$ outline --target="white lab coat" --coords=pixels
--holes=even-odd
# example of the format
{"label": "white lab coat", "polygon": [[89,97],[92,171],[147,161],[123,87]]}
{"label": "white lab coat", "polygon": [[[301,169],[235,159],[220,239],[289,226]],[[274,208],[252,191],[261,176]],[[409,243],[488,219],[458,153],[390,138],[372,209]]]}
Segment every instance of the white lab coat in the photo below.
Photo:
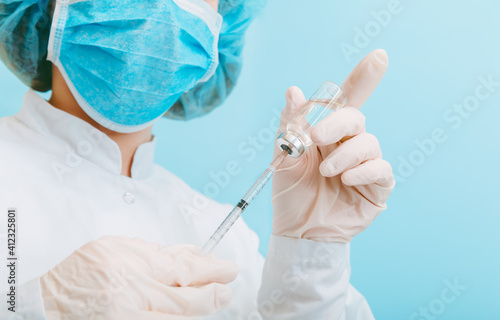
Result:
{"label": "white lab coat", "polygon": [[[220,204],[199,194],[174,175],[153,162],[155,140],[140,145],[134,156],[130,178],[121,175],[121,154],[116,143],[84,121],[53,107],[31,90],[25,96],[23,107],[17,115],[0,119],[0,225],[2,265],[7,263],[6,248],[7,208],[17,208],[17,239],[16,248],[18,259],[16,268],[17,304],[15,313],[8,311],[5,302],[1,303],[0,319],[45,319],[38,278],[84,244],[106,235],[136,237],[164,245],[186,243],[202,245],[230,210],[232,206]],[[273,236],[270,241],[268,257],[265,261],[258,251],[258,238],[240,218],[214,252],[219,257],[235,261],[240,269],[237,279],[229,285],[233,292],[233,300],[223,311],[205,319],[374,319],[364,298],[350,285],[349,244],[327,243]],[[1,267],[0,292],[7,292],[7,269]]]}

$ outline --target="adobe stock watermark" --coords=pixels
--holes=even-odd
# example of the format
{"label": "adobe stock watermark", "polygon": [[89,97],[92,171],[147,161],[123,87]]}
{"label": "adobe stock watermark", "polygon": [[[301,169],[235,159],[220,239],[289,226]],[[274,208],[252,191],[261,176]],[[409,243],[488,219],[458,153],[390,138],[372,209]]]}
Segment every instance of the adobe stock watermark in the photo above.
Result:
{"label": "adobe stock watermark", "polygon": [[96,319],[98,315],[104,312],[108,306],[112,303],[115,296],[123,292],[129,285],[129,281],[134,281],[134,277],[126,273],[125,269],[122,269],[120,273],[116,270],[111,270],[108,274],[109,282],[106,288],[102,289],[95,296],[88,296],[85,304],[77,309],[77,314],[83,319],[87,319],[91,320]]}
{"label": "adobe stock watermark", "polygon": [[403,12],[403,6],[399,0],[390,0],[387,4],[385,9],[383,9],[376,11],[372,10],[369,15],[373,18],[364,24],[363,28],[357,27],[354,28],[355,33],[352,42],[348,42],[342,41],[339,46],[347,62],[351,62],[353,57],[360,53],[365,48],[369,46],[373,39],[379,36],[383,30],[390,25],[394,17]]}
{"label": "adobe stock watermark", "polygon": [[460,103],[456,103],[445,111],[442,116],[443,122],[450,127],[446,128],[442,126],[434,128],[427,137],[414,140],[415,148],[406,156],[398,156],[399,163],[394,169],[395,172],[394,177],[398,183],[403,183],[416,172],[417,168],[423,165],[429,157],[430,157],[437,151],[439,146],[448,140],[450,131],[458,130],[463,124],[465,120],[469,119],[479,108],[483,102],[489,99],[500,87],[500,82],[495,81],[492,75],[487,76],[482,76],[478,77],[478,83],[472,93],[463,98]]}
{"label": "adobe stock watermark", "polygon": [[[190,203],[183,202],[178,205],[178,209],[186,223],[190,223],[192,218],[198,215],[209,206],[210,200],[216,198],[224,190],[230,186],[232,179],[240,175],[243,171],[243,166],[241,160],[231,159],[226,163],[222,169],[209,172],[210,181],[205,184],[202,189],[202,194],[196,193],[192,198]],[[251,163],[256,160],[259,153],[265,149],[265,147],[274,142],[280,122],[280,110],[274,108],[273,114],[267,125],[259,130],[253,135],[249,136],[237,145],[237,153],[240,159],[242,156],[245,163]]]}
{"label": "adobe stock watermark", "polygon": [[98,146],[102,141],[105,134],[96,129],[92,128],[82,130],[82,134],[83,138],[76,145],[76,149],[71,148],[70,146],[66,146],[66,154],[64,158],[64,162],[56,162],[52,163],[52,169],[56,176],[59,182],[62,183],[66,175],[73,172],[76,168],[82,164],[83,158],[87,157],[93,152],[94,148]]}
{"label": "adobe stock watermark", "polygon": [[283,272],[278,280],[282,283],[276,286],[277,288],[269,292],[268,296],[259,296],[257,311],[255,310],[245,316],[240,316],[235,320],[254,320],[271,319],[276,310],[279,306],[285,304],[291,295],[300,295],[301,287],[302,283],[310,283],[312,277],[316,272],[322,268],[329,269],[334,268],[343,270],[348,268],[346,261],[347,251],[344,245],[322,243],[318,243],[319,245],[311,252],[310,256],[305,258],[291,266]]}
{"label": "adobe stock watermark", "polygon": [[443,288],[438,296],[430,301],[427,305],[421,307],[416,311],[409,316],[408,320],[434,320],[438,319],[440,315],[442,315],[451,304],[455,302],[460,295],[467,289],[467,286],[460,284],[457,278],[452,279],[454,280],[445,279]]}

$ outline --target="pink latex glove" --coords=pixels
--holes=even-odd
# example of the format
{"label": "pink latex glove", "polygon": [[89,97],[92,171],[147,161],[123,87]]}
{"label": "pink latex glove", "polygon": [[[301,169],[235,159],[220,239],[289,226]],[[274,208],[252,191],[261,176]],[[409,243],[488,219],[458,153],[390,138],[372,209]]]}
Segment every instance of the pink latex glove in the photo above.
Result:
{"label": "pink latex glove", "polygon": [[117,237],[104,237],[81,247],[51,270],[40,278],[40,282],[47,320],[58,319],[95,319],[142,319],[146,320],[175,319],[187,320],[214,313],[224,308],[231,299],[231,291],[225,284],[234,280],[237,274],[237,266],[231,261],[217,259],[213,256],[205,257],[198,254],[200,248],[190,245],[174,245],[164,247],[135,238]]}
{"label": "pink latex glove", "polygon": [[[272,200],[274,210],[273,219],[273,234],[283,236],[328,242],[349,242],[356,235],[365,230],[386,207],[386,202],[395,183],[390,164],[382,158],[382,153],[377,138],[365,131],[365,116],[358,110],[369,97],[383,77],[388,65],[388,57],[384,50],[378,49],[367,55],[353,70],[344,82],[342,88],[347,97],[347,103],[345,107],[331,114],[320,122],[311,133],[313,145],[307,147],[305,153],[298,159],[287,157],[273,177]],[[286,105],[281,116],[281,122],[278,134],[285,130],[286,125],[297,110],[304,106],[306,99],[298,87],[290,87],[286,93]],[[274,156],[282,150],[275,146]]]}

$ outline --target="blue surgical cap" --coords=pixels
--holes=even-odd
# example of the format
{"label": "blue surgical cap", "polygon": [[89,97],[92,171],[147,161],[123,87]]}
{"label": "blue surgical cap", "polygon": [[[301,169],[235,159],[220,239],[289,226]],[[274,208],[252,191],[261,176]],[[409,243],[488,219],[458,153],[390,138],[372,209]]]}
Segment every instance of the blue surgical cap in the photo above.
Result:
{"label": "blue surgical cap", "polygon": [[[24,83],[35,90],[44,92],[51,89],[52,75],[51,63],[46,59],[51,22],[52,10],[52,0],[0,0],[0,58],[15,75]],[[241,55],[244,43],[244,34],[256,14],[265,6],[266,0],[220,0],[218,12],[224,17],[218,44],[219,50],[219,64],[213,76],[205,82],[200,83],[192,89],[184,93],[164,115],[169,118],[187,120],[201,116],[209,112],[222,103],[234,87],[241,71],[242,59]]]}
{"label": "blue surgical cap", "polygon": [[242,51],[244,43],[244,34],[250,23],[257,14],[266,4],[266,0],[220,0],[218,11],[223,17],[223,21],[219,38],[219,65],[214,74],[207,82],[200,83],[192,89],[182,95],[179,99],[167,112],[164,116],[175,119],[189,120],[206,114],[222,103],[232,90],[236,83],[241,71],[242,61]]}
{"label": "blue surgical cap", "polygon": [[30,0],[26,1],[18,0],[0,0],[0,58],[15,75],[24,83],[35,90],[44,92],[51,89],[51,82],[52,76],[51,63],[46,60],[47,56],[48,41],[50,32],[52,7],[49,4],[50,0]]}

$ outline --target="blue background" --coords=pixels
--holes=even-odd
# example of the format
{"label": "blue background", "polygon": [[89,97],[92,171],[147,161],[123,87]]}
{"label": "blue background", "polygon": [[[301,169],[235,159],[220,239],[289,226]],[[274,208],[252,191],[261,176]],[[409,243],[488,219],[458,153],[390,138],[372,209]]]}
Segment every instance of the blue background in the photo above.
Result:
{"label": "blue background", "polygon": [[[223,106],[204,118],[185,123],[163,120],[155,126],[155,133],[159,138],[156,160],[202,192],[215,183],[209,172],[223,171],[228,162],[236,160],[242,172],[231,178],[228,185],[210,189],[217,200],[234,204],[271,160],[273,142],[269,138],[269,130],[275,130],[276,115],[284,106],[284,92],[291,85],[299,86],[308,97],[324,79],[341,83],[358,61],[373,49],[384,47],[390,58],[389,69],[382,83],[362,109],[367,118],[367,129],[379,138],[385,157],[393,166],[398,182],[385,211],[368,230],[355,238],[352,244],[352,283],[366,297],[378,319],[427,319],[416,315],[421,308],[431,308],[432,319],[500,319],[500,196],[498,160],[500,156],[500,87],[456,126],[444,119],[453,107],[473,95],[481,77],[500,81],[500,42],[498,38],[500,1],[413,1],[400,1],[400,12],[392,15],[391,21],[377,30],[372,13],[388,8],[390,1],[271,1],[248,31],[244,67],[238,86]],[[245,220],[261,237],[261,252],[265,253],[272,222],[271,189],[269,185],[244,214]],[[0,70],[0,116],[17,113],[26,88],[1,65]],[[339,46],[343,43],[353,44],[357,29],[372,28],[370,38],[348,59]],[[415,141],[429,139],[436,128],[443,130],[447,138],[423,157]],[[447,288],[446,280],[465,286],[452,302],[445,303],[440,294]],[[255,136],[264,149],[258,151],[248,143]],[[407,166],[413,162],[413,173]]]}

